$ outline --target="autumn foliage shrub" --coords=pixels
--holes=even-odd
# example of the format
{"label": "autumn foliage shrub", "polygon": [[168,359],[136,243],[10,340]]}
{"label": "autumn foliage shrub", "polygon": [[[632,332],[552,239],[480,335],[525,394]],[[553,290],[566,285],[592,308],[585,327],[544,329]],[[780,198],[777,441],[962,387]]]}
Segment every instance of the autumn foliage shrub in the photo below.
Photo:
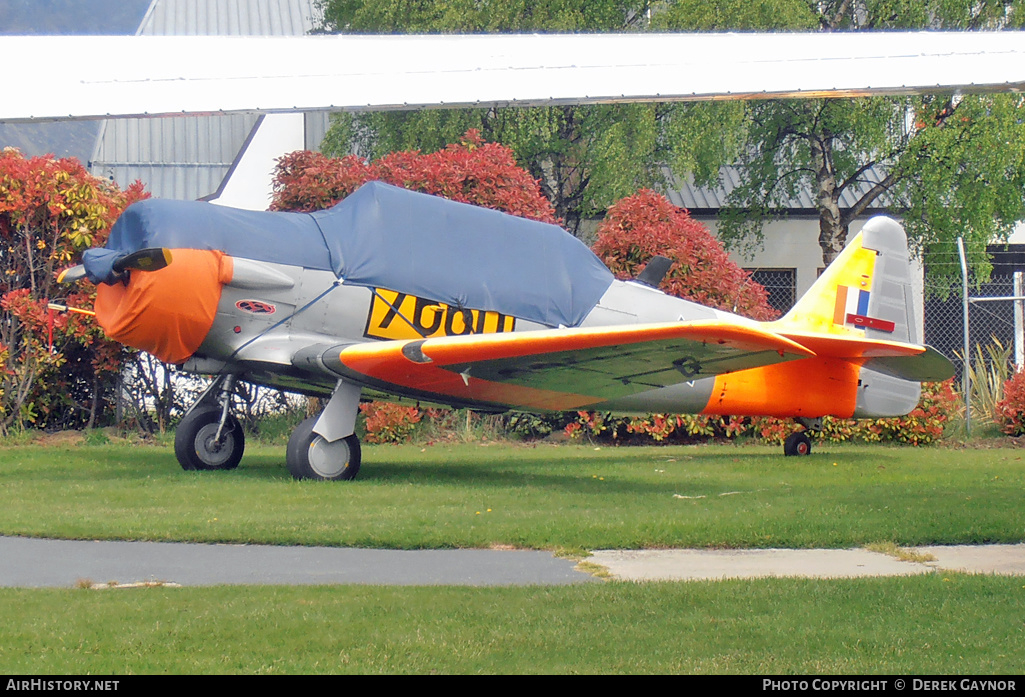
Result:
{"label": "autumn foliage shrub", "polygon": [[54,314],[46,308],[49,301],[62,296],[73,306],[90,310],[95,293],[56,284],[57,273],[75,262],[83,249],[103,244],[113,222],[127,205],[145,196],[139,183],[124,191],[89,174],[77,160],[46,157],[25,158],[19,151],[9,147],[0,152],[0,378],[0,434],[14,425],[30,424],[45,427],[69,427],[95,424],[105,414],[124,355],[122,347],[106,339],[91,317],[78,314]]}
{"label": "autumn foliage shrub", "polygon": [[1013,436],[1025,435],[1025,371],[1018,370],[1003,385],[1003,398],[996,404],[996,420],[1002,431],[1007,434]]}
{"label": "autumn foliage shrub", "polygon": [[423,415],[420,409],[415,406],[406,406],[395,403],[383,402],[367,402],[360,405],[360,410],[363,414],[366,434],[364,439],[369,443],[398,443],[407,441],[413,434]]}
{"label": "autumn foliage shrub", "polygon": [[[598,235],[592,249],[619,279],[634,279],[654,255],[662,255],[673,262],[659,288],[666,293],[702,304],[761,320],[773,319],[779,314],[768,304],[766,290],[730,259],[727,253],[705,226],[691,218],[688,212],[675,206],[663,196],[651,190],[642,190],[635,195],[623,199],[610,208],[598,229]],[[744,420],[738,418],[684,414],[656,414],[628,419],[617,419],[609,415],[581,412],[578,421],[568,426],[567,431],[571,436],[585,434],[595,438],[607,438],[621,442],[630,439],[658,442],[686,442],[714,437],[733,437],[744,431]]]}
{"label": "autumn foliage shrub", "polygon": [[470,130],[460,142],[433,153],[414,151],[395,152],[370,163],[352,155],[336,159],[310,151],[298,151],[279,158],[275,176],[272,209],[287,211],[315,211],[333,206],[368,181],[378,180],[408,189],[480,206],[547,223],[557,223],[552,205],[542,194],[536,182],[527,171],[517,165],[511,149],[496,143],[484,143],[476,131]]}
{"label": "autumn foliage shrub", "polygon": [[722,310],[733,312],[758,320],[772,320],[779,315],[768,303],[765,289],[751,278],[749,273],[733,262],[717,239],[699,222],[692,219],[686,210],[674,206],[667,198],[651,190],[642,190],[635,195],[623,199],[611,207],[598,229],[598,235],[592,249],[619,279],[634,279],[654,255],[668,257],[673,263],[659,288],[668,294]]}
{"label": "autumn foliage shrub", "polygon": [[[797,429],[792,420],[772,417],[728,417],[693,415],[672,415],[656,414],[630,420],[617,420],[606,414],[579,411],[577,421],[566,427],[566,433],[574,437],[586,435],[595,440],[622,442],[633,437],[634,442],[681,443],[712,438],[728,439],[743,436],[753,437],[766,443],[779,445]],[[844,419],[828,416],[824,417],[822,431],[814,436],[825,442],[895,442],[919,445],[933,443],[941,438],[946,427],[959,410],[959,400],[951,379],[943,382],[924,383],[918,405],[906,416],[876,419]],[[1025,434],[1025,377],[1020,380],[1017,417],[1020,425],[1016,435]]]}

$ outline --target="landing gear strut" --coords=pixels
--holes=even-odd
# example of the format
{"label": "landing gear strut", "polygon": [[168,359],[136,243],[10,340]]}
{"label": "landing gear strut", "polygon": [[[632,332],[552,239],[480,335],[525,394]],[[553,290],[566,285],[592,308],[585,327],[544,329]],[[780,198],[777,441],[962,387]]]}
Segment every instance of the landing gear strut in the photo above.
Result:
{"label": "landing gear strut", "polygon": [[178,426],[175,437],[175,455],[184,470],[227,470],[236,468],[241,460],[245,446],[244,432],[238,420],[230,411],[230,402],[237,376],[227,375],[217,379],[188,413]]}
{"label": "landing gear strut", "polygon": [[811,440],[807,433],[810,431],[818,433],[822,430],[822,418],[813,419],[799,418],[796,420],[804,426],[806,430],[793,433],[787,437],[784,443],[784,452],[785,456],[802,456],[811,454],[812,449],[811,444]]}

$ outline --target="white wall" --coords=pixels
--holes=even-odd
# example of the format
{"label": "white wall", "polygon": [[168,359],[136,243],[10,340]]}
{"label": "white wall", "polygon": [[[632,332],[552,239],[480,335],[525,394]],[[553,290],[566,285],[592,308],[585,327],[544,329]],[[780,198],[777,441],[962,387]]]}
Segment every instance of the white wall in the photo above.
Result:
{"label": "white wall", "polygon": [[271,202],[273,173],[277,158],[283,155],[305,147],[305,130],[303,113],[291,114],[270,114],[265,116],[243,152],[237,157],[231,172],[223,184],[219,196],[210,201],[220,205],[251,210],[266,210]]}

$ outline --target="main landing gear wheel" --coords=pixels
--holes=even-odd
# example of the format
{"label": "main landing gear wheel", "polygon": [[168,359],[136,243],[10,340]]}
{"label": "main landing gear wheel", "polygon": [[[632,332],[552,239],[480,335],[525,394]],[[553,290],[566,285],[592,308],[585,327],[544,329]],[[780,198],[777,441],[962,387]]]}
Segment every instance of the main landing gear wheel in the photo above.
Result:
{"label": "main landing gear wheel", "polygon": [[787,437],[784,444],[784,454],[787,456],[798,456],[809,455],[811,452],[811,441],[805,431],[796,432]]}
{"label": "main landing gear wheel", "polygon": [[175,439],[175,455],[184,470],[229,470],[237,467],[243,455],[245,444],[244,432],[237,418],[229,412],[218,441],[217,434],[222,412],[221,407],[210,406],[196,408],[184,418],[177,428]]}
{"label": "main landing gear wheel", "polygon": [[332,442],[327,441],[313,430],[319,416],[313,416],[303,421],[295,430],[290,438],[286,452],[286,463],[291,474],[295,479],[336,480],[353,480],[359,471],[361,460],[360,442],[355,434]]}

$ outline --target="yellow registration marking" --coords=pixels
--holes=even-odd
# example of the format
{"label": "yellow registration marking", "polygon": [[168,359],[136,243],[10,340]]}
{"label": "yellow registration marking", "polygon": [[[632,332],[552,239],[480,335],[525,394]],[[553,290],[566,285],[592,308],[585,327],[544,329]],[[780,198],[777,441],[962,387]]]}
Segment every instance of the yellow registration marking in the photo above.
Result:
{"label": "yellow registration marking", "polygon": [[505,332],[513,331],[516,319],[497,312],[456,308],[447,304],[424,299],[394,291],[378,289],[374,294],[365,332],[366,337],[385,339],[410,339]]}

